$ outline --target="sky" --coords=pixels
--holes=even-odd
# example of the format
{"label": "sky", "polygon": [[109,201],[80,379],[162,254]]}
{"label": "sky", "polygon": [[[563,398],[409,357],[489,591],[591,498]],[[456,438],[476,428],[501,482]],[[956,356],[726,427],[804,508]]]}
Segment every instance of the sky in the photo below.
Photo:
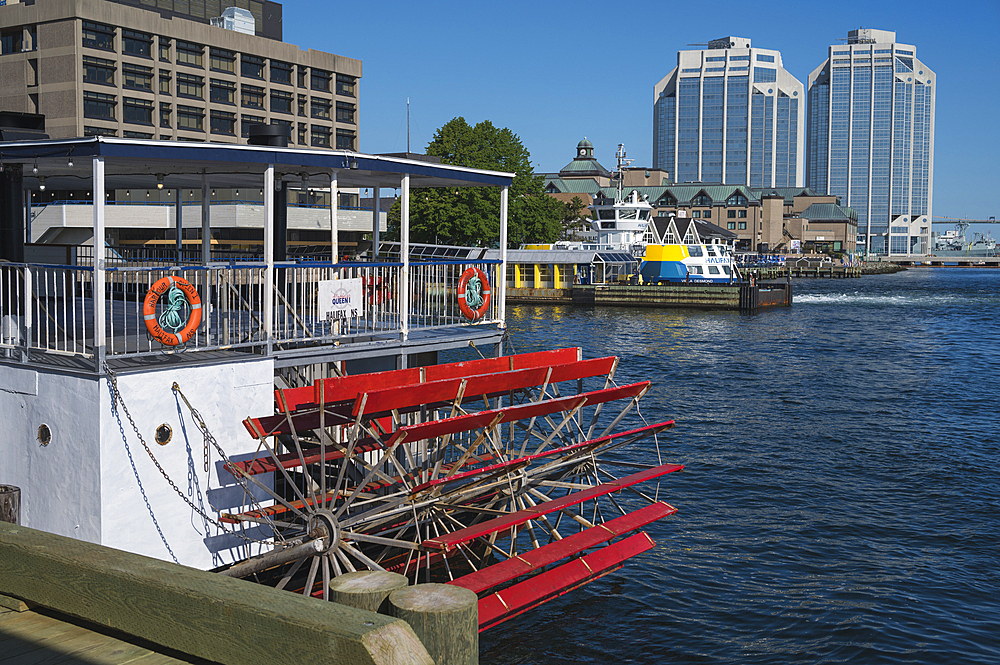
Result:
{"label": "sky", "polygon": [[[596,157],[605,167],[614,168],[616,146],[622,142],[634,166],[652,166],[652,87],[676,65],[677,51],[724,36],[750,37],[754,46],[781,51],[784,68],[806,85],[810,73],[826,59],[829,48],[858,26],[896,31],[898,42],[916,45],[916,57],[937,74],[933,206],[934,219],[999,217],[1000,65],[995,51],[1000,27],[1000,0],[933,2],[925,1],[754,2],[721,0],[712,3],[621,0],[617,2],[509,0],[502,3],[446,0],[374,1],[346,6],[318,0],[286,0],[283,5],[284,42],[363,60],[363,75],[360,87],[360,150],[369,153],[402,152],[407,149],[406,106],[410,100],[410,150],[422,153],[438,128],[459,115],[472,125],[486,119],[517,134],[528,151],[536,172],[555,172],[572,160],[577,142],[586,137],[594,144]],[[1000,224],[971,228],[1000,236]],[[935,232],[950,226],[935,224]]]}

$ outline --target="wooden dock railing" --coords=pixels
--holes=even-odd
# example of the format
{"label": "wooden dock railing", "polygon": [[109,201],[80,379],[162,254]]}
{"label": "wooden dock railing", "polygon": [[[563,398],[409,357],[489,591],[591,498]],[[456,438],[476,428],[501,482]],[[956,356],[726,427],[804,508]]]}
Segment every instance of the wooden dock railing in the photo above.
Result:
{"label": "wooden dock railing", "polygon": [[0,522],[0,594],[13,598],[132,635],[181,652],[224,664],[282,663],[349,664],[433,664],[433,660],[408,623],[397,618],[314,599],[239,580],[24,527]]}

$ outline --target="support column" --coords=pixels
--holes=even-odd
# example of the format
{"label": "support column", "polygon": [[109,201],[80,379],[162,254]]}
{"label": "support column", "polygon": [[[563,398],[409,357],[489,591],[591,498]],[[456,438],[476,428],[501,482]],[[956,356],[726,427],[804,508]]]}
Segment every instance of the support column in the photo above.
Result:
{"label": "support column", "polygon": [[275,194],[274,209],[274,260],[283,262],[287,260],[287,212],[288,182],[281,181]]}
{"label": "support column", "polygon": [[23,194],[23,181],[21,164],[8,164],[3,165],[3,171],[0,171],[0,258],[16,263],[24,263],[24,244],[25,240],[24,215],[22,198]]}
{"label": "support column", "polygon": [[94,259],[93,270],[94,328],[94,355],[97,374],[103,374],[103,364],[106,358],[105,299],[106,274],[105,267],[105,164],[102,157],[94,157],[92,170],[94,211],[93,228]]}
{"label": "support column", "polygon": [[264,305],[263,320],[267,351],[269,356],[272,348],[274,284],[274,179],[275,170],[273,164],[269,164],[264,174],[264,210],[265,214],[264,235],[264,258],[265,264]]}
{"label": "support column", "polygon": [[28,244],[32,243],[31,223],[31,191],[28,189],[23,189],[22,193],[24,204],[24,243]]}
{"label": "support column", "polygon": [[372,188],[373,200],[373,239],[372,252],[373,260],[377,261],[379,253],[380,239],[379,210],[380,187],[376,185]]}
{"label": "support column", "polygon": [[211,248],[210,197],[210,191],[208,178],[207,174],[203,172],[201,181],[202,187],[202,229],[201,233],[202,239],[202,264],[207,265],[211,259]]}
{"label": "support column", "polygon": [[183,235],[183,216],[182,212],[183,208],[182,189],[178,188],[176,192],[175,210],[176,248],[176,263],[180,264],[182,261]]}
{"label": "support column", "polygon": [[[401,191],[400,208],[401,212],[400,229],[400,258],[402,265],[401,271],[399,301],[401,328],[401,338],[404,344],[407,340],[409,331],[409,312],[410,308],[409,295],[409,269],[410,265],[409,254],[410,235],[409,212],[410,174],[404,174],[401,183]],[[403,365],[405,368],[405,349],[403,355]]]}
{"label": "support column", "polygon": [[500,230],[500,252],[501,256],[500,273],[497,279],[497,283],[493,287],[498,299],[498,314],[501,328],[505,328],[506,281],[507,267],[508,221],[509,186],[504,186],[501,191]]}
{"label": "support column", "polygon": [[331,237],[331,261],[336,264],[339,260],[339,239],[338,216],[338,173],[335,169],[331,174],[330,187],[331,202],[330,209]]}

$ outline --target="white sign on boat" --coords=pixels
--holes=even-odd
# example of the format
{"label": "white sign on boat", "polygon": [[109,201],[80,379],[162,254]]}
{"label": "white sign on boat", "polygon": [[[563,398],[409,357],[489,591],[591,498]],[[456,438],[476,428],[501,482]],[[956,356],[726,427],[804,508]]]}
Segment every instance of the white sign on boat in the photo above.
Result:
{"label": "white sign on boat", "polygon": [[318,282],[318,313],[322,318],[337,320],[349,318],[355,318],[364,314],[363,281],[362,277],[352,279],[344,279],[326,280]]}

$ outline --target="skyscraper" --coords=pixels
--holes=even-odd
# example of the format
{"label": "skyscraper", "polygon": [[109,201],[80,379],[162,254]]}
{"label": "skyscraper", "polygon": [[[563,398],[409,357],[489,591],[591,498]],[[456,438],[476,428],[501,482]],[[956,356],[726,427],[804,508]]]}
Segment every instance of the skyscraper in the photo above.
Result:
{"label": "skyscraper", "polygon": [[654,87],[653,155],[655,167],[672,173],[676,182],[709,182],[757,187],[801,187],[803,180],[804,132],[800,130],[804,112],[804,85],[785,70],[778,51],[752,48],[750,38],[724,37],[708,43],[708,49],[678,51],[678,65]]}
{"label": "skyscraper", "polygon": [[808,80],[809,96],[807,185],[818,192],[837,195],[858,213],[858,246],[873,254],[925,254],[930,241],[933,168],[935,73],[917,59],[915,46],[896,43],[895,32],[870,29],[850,30],[847,43],[829,47],[828,59],[813,71]]}

